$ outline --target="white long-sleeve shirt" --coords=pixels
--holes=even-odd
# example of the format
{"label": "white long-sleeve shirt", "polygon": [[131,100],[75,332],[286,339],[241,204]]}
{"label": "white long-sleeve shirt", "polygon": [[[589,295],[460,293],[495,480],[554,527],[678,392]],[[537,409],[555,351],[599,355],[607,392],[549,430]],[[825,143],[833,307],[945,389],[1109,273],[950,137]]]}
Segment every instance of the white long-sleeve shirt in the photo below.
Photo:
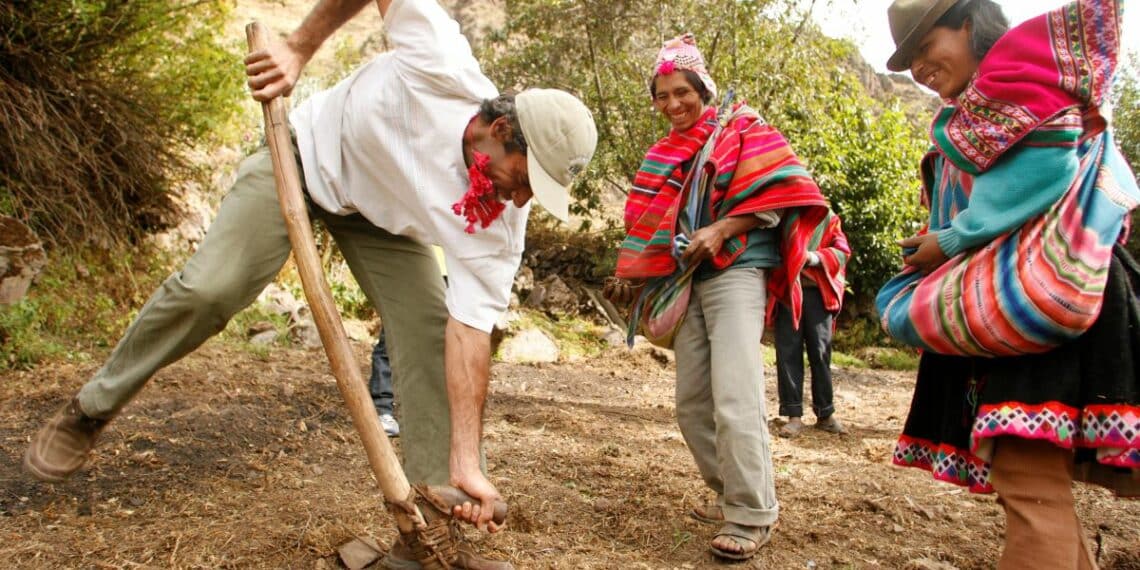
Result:
{"label": "white long-sleeve shirt", "polygon": [[483,74],[457,24],[434,0],[393,0],[383,20],[393,50],[381,54],[329,90],[318,93],[297,107],[291,114],[309,195],[320,208],[343,215],[359,212],[376,226],[426,244],[439,244],[444,251],[449,275],[446,303],[451,317],[468,325],[488,332],[508,305],[511,286],[521,260],[529,205],[519,209],[508,203],[503,215],[488,227],[467,235],[465,220],[451,210],[470,185],[462,151],[462,135],[483,100],[496,97],[499,91]]}

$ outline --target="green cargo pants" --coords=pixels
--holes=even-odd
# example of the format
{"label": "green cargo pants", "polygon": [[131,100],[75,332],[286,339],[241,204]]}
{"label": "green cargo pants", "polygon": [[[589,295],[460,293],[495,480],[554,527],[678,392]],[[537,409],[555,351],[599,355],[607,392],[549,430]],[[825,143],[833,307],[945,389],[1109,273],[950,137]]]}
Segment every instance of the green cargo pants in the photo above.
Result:
{"label": "green cargo pants", "polygon": [[[91,417],[110,418],[126,405],[158,370],[188,354],[225,327],[231,317],[250,304],[276,276],[292,250],[276,194],[269,148],[263,147],[242,162],[236,180],[200,246],[181,271],[170,276],[145,304],[105,364],[78,393],[80,408]],[[447,483],[450,424],[443,363],[443,337],[447,318],[442,277],[430,247],[375,227],[361,215],[337,216],[312,206],[309,213],[327,226],[364,293],[379,312],[387,332],[397,398],[402,412],[401,435],[405,471],[410,482]]]}

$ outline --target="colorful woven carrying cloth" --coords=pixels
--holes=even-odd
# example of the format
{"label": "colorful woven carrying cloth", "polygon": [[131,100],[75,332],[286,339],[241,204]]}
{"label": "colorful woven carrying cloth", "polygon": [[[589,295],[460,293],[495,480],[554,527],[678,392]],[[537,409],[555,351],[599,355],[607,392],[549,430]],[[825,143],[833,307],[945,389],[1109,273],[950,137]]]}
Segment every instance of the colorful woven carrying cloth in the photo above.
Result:
{"label": "colorful woven carrying cloth", "polygon": [[820,264],[814,267],[808,266],[803,268],[802,273],[813,280],[818,286],[826,310],[831,313],[838,313],[841,309],[846,283],[845,270],[851,254],[850,246],[842,230],[840,218],[833,212],[829,210],[825,219],[813,228],[798,223],[799,210],[793,210],[783,220],[783,232],[797,231],[812,232],[805,238],[787,237],[783,239],[803,239],[806,251],[815,251],[820,259]]}
{"label": "colorful woven carrying cloth", "polygon": [[[895,338],[918,347],[949,355],[1004,356],[1045,352],[1083,334],[1099,316],[1113,245],[1127,237],[1126,215],[1140,202],[1140,189],[1112,141],[1100,111],[1112,79],[1119,53],[1121,0],[1080,0],[1026,22],[1005,34],[980,63],[977,75],[963,93],[937,115],[930,131],[935,150],[924,160],[924,204],[968,204],[974,176],[983,174],[1015,145],[1076,147],[1080,162],[1079,172],[1063,197],[1052,208],[980,248],[957,255],[926,277],[908,267],[882,287],[876,302],[883,328]],[[957,210],[934,208],[927,227],[937,230],[948,227]],[[938,187],[930,186],[941,159],[949,163],[950,175],[941,175]]]}
{"label": "colorful woven carrying cloth", "polygon": [[[706,205],[713,185],[711,169],[690,168],[677,200],[678,207],[672,253],[678,265],[670,275],[649,279],[632,308],[627,334],[627,343],[632,348],[635,336],[639,331],[653,344],[671,349],[688,309],[693,276],[699,264],[684,265],[681,259],[690,242],[689,236],[699,228],[703,210]],[[693,164],[702,165],[707,163],[715,146],[716,139],[724,127],[724,115],[729,102],[730,94],[714,119],[714,127],[697,154],[692,158]]]}
{"label": "colorful woven carrying cloth", "polygon": [[[807,260],[806,241],[812,232],[798,229],[802,225],[813,229],[827,214],[827,203],[814,181],[782,135],[746,106],[738,104],[727,118],[706,162],[695,166],[712,182],[707,205],[712,221],[784,208],[786,217],[793,209],[800,209],[793,228],[781,230],[792,239],[782,239],[780,246],[782,265],[769,275],[769,300],[787,304],[798,324],[802,297],[799,275]],[[695,155],[717,128],[716,110],[710,107],[694,126],[683,132],[672,131],[650,148],[636,175],[625,209],[626,236],[619,251],[616,275],[622,278],[644,279],[677,277],[681,274],[674,249],[679,214],[684,208],[682,191]],[[717,271],[729,267],[746,248],[747,233],[726,241],[719,252],[709,262]],[[768,314],[774,314],[774,303],[769,302]]]}
{"label": "colorful woven carrying cloth", "polygon": [[1123,497],[1140,497],[1140,301],[1135,294],[1140,283],[1140,267],[1119,244],[1115,249],[1107,280],[1104,309],[1094,325],[1080,337],[1046,353],[997,358],[961,357],[924,352],[921,359],[910,410],[892,457],[895,465],[920,468],[931,472],[934,478],[969,488],[971,492],[992,493],[990,463],[1001,438],[1012,437],[1045,441],[1074,452],[1074,479],[1103,486]]}

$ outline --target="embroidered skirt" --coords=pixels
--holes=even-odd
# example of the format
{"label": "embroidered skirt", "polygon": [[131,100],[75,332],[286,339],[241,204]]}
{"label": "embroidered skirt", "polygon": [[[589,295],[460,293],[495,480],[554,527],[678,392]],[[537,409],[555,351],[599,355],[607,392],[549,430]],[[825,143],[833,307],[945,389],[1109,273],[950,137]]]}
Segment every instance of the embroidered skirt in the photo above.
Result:
{"label": "embroidered skirt", "polygon": [[927,352],[922,355],[909,415],[892,457],[896,465],[918,467],[931,471],[934,477],[982,493],[992,492],[989,475],[994,438],[1008,436],[1047,440],[1067,449],[1074,449],[1076,479],[1107,486],[1122,496],[1140,496],[1140,298],[1140,267],[1122,247],[1115,247],[1102,310],[1095,324],[1082,336],[1047,353],[991,359],[949,356]]}

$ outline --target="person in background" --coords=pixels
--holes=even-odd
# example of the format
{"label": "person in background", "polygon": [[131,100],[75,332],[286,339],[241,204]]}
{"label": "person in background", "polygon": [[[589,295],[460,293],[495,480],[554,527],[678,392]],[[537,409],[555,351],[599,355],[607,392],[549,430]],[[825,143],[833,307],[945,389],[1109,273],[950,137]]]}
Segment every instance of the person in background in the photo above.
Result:
{"label": "person in background", "polygon": [[[895,0],[887,12],[896,50],[886,66],[893,71],[909,69],[915,81],[938,93],[945,100],[931,127],[932,149],[922,161],[923,203],[930,211],[927,229],[902,241],[904,269],[880,290],[876,303],[884,328],[901,341],[923,349],[910,411],[894,453],[895,464],[929,469],[937,479],[968,487],[973,492],[996,492],[1006,515],[1003,549],[996,566],[1001,570],[1086,570],[1098,567],[1076,513],[1072,481],[1098,482],[1124,496],[1140,496],[1140,305],[1136,299],[1140,268],[1124,248],[1129,213],[1140,201],[1136,180],[1113,141],[1105,106],[1120,51],[1122,0],[1079,0],[1010,29],[1000,6],[990,0]],[[1060,322],[1080,323],[1082,327],[1053,327]]]}
{"label": "person in background", "polygon": [[851,253],[850,247],[842,230],[840,219],[834,212],[829,211],[827,217],[814,228],[810,228],[811,236],[808,242],[808,261],[802,273],[803,296],[802,313],[799,328],[795,326],[791,312],[783,305],[777,305],[775,343],[779,404],[779,414],[789,418],[788,422],[778,430],[779,435],[789,438],[797,437],[802,431],[804,366],[803,355],[805,347],[811,372],[812,408],[817,420],[813,427],[832,433],[839,434],[844,432],[843,426],[835,416],[831,370],[831,348],[834,320],[840,311],[846,286],[845,269]]}
{"label": "person in background", "polygon": [[394,399],[392,373],[387,350],[384,330],[382,326],[371,354],[371,371],[369,381],[369,390],[382,427],[389,437],[398,437],[400,428],[394,412]]}

